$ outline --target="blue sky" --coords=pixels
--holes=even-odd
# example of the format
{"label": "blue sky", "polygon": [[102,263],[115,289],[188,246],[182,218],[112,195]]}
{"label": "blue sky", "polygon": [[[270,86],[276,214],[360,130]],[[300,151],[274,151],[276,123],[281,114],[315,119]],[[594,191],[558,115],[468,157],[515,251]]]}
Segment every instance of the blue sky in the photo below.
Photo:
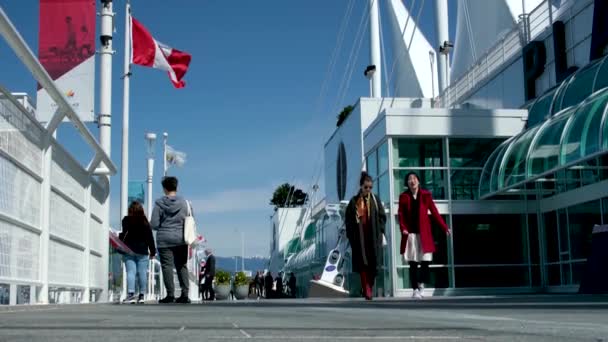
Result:
{"label": "blue sky", "polygon": [[[180,1],[132,0],[133,15],[148,28],[159,41],[194,55],[186,78],[186,89],[174,89],[165,72],[135,66],[131,83],[130,164],[130,180],[145,180],[146,170],[144,132],[151,131],[161,136],[163,131],[169,132],[169,144],[189,155],[184,168],[170,170],[170,174],[180,177],[181,194],[193,201],[199,228],[220,255],[240,255],[240,231],[245,233],[247,256],[267,255],[270,242],[270,217],[273,209],[267,204],[277,184],[294,181],[307,191],[318,168],[324,142],[335,126],[335,116],[340,109],[368,93],[368,83],[361,73],[369,62],[367,21],[363,44],[355,62],[354,75],[341,102],[337,93],[367,0],[355,0],[335,69],[330,75],[327,90],[319,97],[339,29],[350,0],[330,0],[289,1],[281,0],[252,1],[186,0]],[[122,98],[124,0],[114,0],[117,30],[114,37],[113,94],[112,158],[120,168],[120,142]],[[6,1],[3,8],[33,50],[37,52],[38,18],[38,0],[33,0]],[[0,58],[2,65],[0,83],[13,91],[35,95],[35,81],[5,43],[0,41]],[[81,161],[90,155],[90,149],[79,141],[70,125],[63,125],[58,137]],[[422,1],[426,4],[421,15],[421,27],[434,43],[433,1]],[[115,226],[119,219],[119,175],[112,178],[111,223]],[[156,160],[154,197],[160,196],[161,157]],[[99,131],[95,125],[88,125],[96,137]],[[454,12],[454,1],[450,1],[450,13]],[[388,39],[387,61],[391,62]]]}

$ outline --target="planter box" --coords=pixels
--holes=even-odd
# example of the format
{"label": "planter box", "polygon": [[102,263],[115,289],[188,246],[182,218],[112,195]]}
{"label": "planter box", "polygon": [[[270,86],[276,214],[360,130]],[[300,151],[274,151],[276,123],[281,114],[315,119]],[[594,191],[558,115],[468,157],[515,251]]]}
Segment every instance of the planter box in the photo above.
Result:
{"label": "planter box", "polygon": [[236,286],[235,294],[236,298],[240,300],[240,299],[244,299],[248,298],[249,292],[249,286],[247,285],[242,285],[237,287]]}
{"label": "planter box", "polygon": [[226,284],[227,285],[216,285],[215,292],[216,297],[220,300],[224,300],[228,298],[230,294],[230,285]]}

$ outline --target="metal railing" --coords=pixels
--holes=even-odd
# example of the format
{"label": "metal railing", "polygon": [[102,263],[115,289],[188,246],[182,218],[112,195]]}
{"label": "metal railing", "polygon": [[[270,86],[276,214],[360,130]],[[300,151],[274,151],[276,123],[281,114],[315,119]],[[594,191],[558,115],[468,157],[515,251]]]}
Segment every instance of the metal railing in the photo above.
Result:
{"label": "metal railing", "polygon": [[[107,154],[78,116],[0,7],[0,34],[38,82],[58,105],[58,110],[46,127],[40,124],[32,114],[5,88],[0,86],[0,284],[2,294],[0,304],[16,304],[85,302],[103,300],[108,291],[108,251],[109,183],[107,177],[115,173],[116,168]],[[94,152],[94,158],[85,167],[75,160],[53,136],[56,128],[67,117]]]}
{"label": "metal railing", "polygon": [[437,103],[449,108],[459,103],[477,89],[498,72],[510,61],[521,54],[522,48],[529,42],[538,37],[551,28],[553,21],[560,17],[572,12],[576,8],[584,8],[594,0],[566,0],[562,1],[558,10],[554,11],[550,0],[545,0],[529,13],[521,16],[517,25],[511,30],[499,38],[498,42],[486,51],[461,77],[452,82],[442,95],[438,99]]}

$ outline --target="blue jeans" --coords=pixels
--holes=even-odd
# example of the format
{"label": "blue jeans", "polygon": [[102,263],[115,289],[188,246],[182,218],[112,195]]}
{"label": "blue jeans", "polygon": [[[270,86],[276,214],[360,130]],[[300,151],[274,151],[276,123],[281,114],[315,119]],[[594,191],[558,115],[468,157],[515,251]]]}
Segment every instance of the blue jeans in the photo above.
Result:
{"label": "blue jeans", "polygon": [[136,273],[139,281],[139,294],[145,294],[147,290],[147,279],[148,273],[149,255],[144,255],[136,254],[134,255],[124,255],[124,261],[126,266],[127,276],[127,291],[130,295],[135,293],[135,283]]}

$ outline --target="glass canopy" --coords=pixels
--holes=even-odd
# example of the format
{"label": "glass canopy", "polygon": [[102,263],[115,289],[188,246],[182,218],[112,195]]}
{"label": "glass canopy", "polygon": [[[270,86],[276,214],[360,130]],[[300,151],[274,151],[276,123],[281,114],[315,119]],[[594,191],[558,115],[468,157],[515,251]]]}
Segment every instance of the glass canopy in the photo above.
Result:
{"label": "glass canopy", "polygon": [[592,63],[570,76],[559,86],[552,89],[537,99],[529,108],[529,128],[499,146],[492,154],[484,166],[479,185],[480,198],[487,197],[558,169],[567,167],[596,156],[601,153],[608,153],[608,56]]}

